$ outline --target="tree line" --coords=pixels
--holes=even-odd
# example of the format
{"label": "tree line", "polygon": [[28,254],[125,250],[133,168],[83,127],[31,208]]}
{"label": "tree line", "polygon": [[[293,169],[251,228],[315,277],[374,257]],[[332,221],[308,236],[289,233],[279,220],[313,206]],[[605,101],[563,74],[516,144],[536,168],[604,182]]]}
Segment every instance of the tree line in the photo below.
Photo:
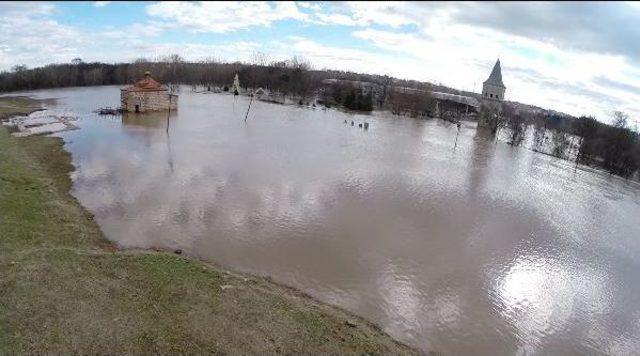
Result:
{"label": "tree line", "polygon": [[[189,62],[175,54],[154,60],[141,58],[131,63],[110,64],[97,62],[87,63],[76,57],[71,63],[49,65],[30,69],[22,64],[0,73],[0,92],[76,86],[119,85],[131,84],[142,77],[146,71],[150,71],[155,79],[170,86],[181,84],[209,86],[222,86],[231,84],[236,73],[244,87],[252,89],[263,88],[278,92],[286,96],[294,96],[305,100],[320,93],[326,104],[339,105],[355,110],[371,111],[374,107],[388,109],[397,114],[415,116],[430,116],[434,112],[435,102],[429,93],[435,91],[466,95],[470,94],[440,85],[409,80],[403,80],[386,76],[330,70],[316,70],[306,61],[297,57],[281,61],[271,61],[263,54],[255,53],[249,62],[223,62],[212,59],[195,62]],[[546,112],[518,111],[505,102],[503,113],[499,117],[499,126],[510,130],[509,144],[518,145],[523,141],[526,128],[533,125],[538,133],[535,139],[546,140],[546,131],[552,132],[553,154],[561,157],[571,144],[569,137],[573,135],[580,138],[576,159],[579,163],[603,168],[614,174],[629,177],[640,169],[640,147],[638,134],[629,127],[627,115],[617,112],[612,126],[586,116],[575,118]],[[363,82],[372,84],[367,92],[353,85],[334,85],[331,91],[322,90],[326,79],[337,79],[354,83]],[[402,88],[414,89],[408,91]]]}
{"label": "tree line", "polygon": [[577,148],[573,159],[578,163],[603,169],[613,174],[628,178],[640,172],[640,137],[636,127],[631,127],[628,115],[620,111],[614,111],[611,124],[606,124],[590,116],[573,117],[546,113],[521,112],[506,104],[503,109],[501,126],[509,129],[509,143],[515,146],[521,145],[528,127],[533,126],[534,130],[534,146],[540,147],[548,142],[547,132],[551,133],[551,154],[561,158],[566,158],[566,153],[568,149]]}
{"label": "tree line", "polygon": [[[87,63],[78,57],[69,63],[53,64],[30,69],[23,65],[14,66],[11,71],[0,72],[0,92],[5,92],[63,87],[132,84],[143,76],[146,71],[150,71],[154,79],[171,87],[180,84],[223,87],[232,83],[234,77],[237,73],[242,86],[251,89],[263,88],[275,91],[285,96],[292,96],[305,100],[315,95],[323,86],[323,79],[337,79],[345,81],[370,83],[380,90],[375,93],[365,92],[361,88],[340,86],[333,90],[334,99],[326,102],[335,105],[339,105],[355,110],[371,111],[374,107],[384,108],[391,104],[400,112],[402,107],[413,113],[426,111],[427,92],[434,90],[457,93],[458,91],[443,86],[411,80],[403,80],[384,75],[377,75],[331,70],[314,70],[308,61],[297,57],[279,61],[271,61],[265,54],[255,53],[249,61],[231,63],[210,59],[195,62],[186,60],[175,54],[152,60],[141,58],[129,63],[118,63],[114,64],[95,62]],[[403,98],[399,95],[392,95],[394,87],[405,87],[417,89],[424,93],[420,97],[420,105],[415,105],[413,96]]]}
{"label": "tree line", "polygon": [[96,62],[86,63],[79,58],[74,59],[71,63],[53,64],[30,69],[23,65],[14,66],[11,71],[0,72],[0,92],[4,92],[62,87],[131,84],[142,77],[146,71],[150,71],[153,78],[164,84],[176,84],[222,86],[231,84],[237,73],[242,86],[253,89],[261,87],[277,91],[285,95],[292,95],[306,98],[314,94],[315,90],[322,86],[322,80],[330,78],[355,81],[364,81],[382,85],[391,83],[393,78],[386,76],[362,74],[342,71],[324,70],[314,70],[309,62],[297,57],[288,60],[276,61],[269,61],[265,55],[255,53],[251,60],[245,63],[241,62],[228,63],[211,59],[194,62],[186,61],[178,55],[174,54],[154,60],[141,58],[131,63],[122,63],[112,64]]}
{"label": "tree line", "polygon": [[172,55],[153,61],[142,58],[130,63],[109,64],[96,62],[87,64],[78,58],[67,64],[56,64],[30,69],[23,65],[13,67],[11,71],[0,73],[0,92],[62,87],[105,85],[120,85],[131,84],[142,77],[146,71],[150,71],[153,78],[164,84],[217,85],[229,85],[237,72],[242,85],[251,88],[268,87],[286,94],[293,94],[301,96],[308,96],[315,82],[316,74],[312,71],[308,63],[295,57],[290,60],[267,63],[227,63],[211,60],[196,62],[187,62],[178,55]]}

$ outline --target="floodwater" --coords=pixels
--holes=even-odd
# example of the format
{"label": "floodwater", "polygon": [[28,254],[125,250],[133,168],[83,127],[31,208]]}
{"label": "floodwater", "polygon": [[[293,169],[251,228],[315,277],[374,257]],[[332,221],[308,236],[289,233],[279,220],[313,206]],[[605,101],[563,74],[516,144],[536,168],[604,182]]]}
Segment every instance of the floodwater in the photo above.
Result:
{"label": "floodwater", "polygon": [[[32,95],[61,99],[50,112],[78,115],[79,130],[61,133],[75,165],[73,193],[93,214],[107,237],[123,247],[152,247],[181,250],[190,255],[239,271],[269,277],[371,320],[398,339],[419,348],[450,354],[637,354],[640,350],[640,194],[639,185],[608,175],[574,168],[573,163],[491,140],[469,124],[462,126],[455,151],[456,126],[441,121],[398,118],[383,114],[357,115],[335,111],[253,102],[247,123],[243,122],[249,99],[219,94],[196,94],[183,87],[178,113],[167,119],[167,115],[100,117],[90,112],[102,106],[118,106],[119,92],[117,86],[36,91]],[[370,123],[369,131],[357,127],[364,120]]]}

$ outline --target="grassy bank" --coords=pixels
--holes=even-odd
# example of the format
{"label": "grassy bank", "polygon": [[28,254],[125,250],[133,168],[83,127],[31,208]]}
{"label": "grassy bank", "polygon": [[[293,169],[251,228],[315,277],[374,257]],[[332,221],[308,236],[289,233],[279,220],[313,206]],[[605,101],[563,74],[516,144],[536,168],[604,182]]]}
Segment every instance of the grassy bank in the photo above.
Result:
{"label": "grassy bank", "polygon": [[[117,251],[104,237],[91,217],[68,192],[71,184],[68,174],[73,167],[60,139],[48,137],[13,138],[3,126],[0,130],[0,354],[29,353],[95,353],[108,354],[131,353],[204,353],[257,354],[272,353],[300,354],[338,353],[407,354],[415,352],[395,342],[370,324],[335,308],[316,302],[297,292],[261,279],[236,275],[172,254],[152,252]],[[33,111],[36,105],[25,100],[24,105],[5,104],[7,99],[0,98],[0,117],[12,113]]]}

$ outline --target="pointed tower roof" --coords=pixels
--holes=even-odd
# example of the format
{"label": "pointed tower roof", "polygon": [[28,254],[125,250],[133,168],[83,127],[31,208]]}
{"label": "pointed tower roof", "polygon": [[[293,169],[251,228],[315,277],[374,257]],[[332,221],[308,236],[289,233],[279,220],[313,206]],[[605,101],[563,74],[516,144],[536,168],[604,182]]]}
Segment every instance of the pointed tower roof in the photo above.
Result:
{"label": "pointed tower roof", "polygon": [[501,88],[506,88],[503,83],[502,80],[500,61],[499,59],[498,59],[494,66],[490,75],[486,81],[485,80],[484,84],[490,84],[496,86],[503,87]]}

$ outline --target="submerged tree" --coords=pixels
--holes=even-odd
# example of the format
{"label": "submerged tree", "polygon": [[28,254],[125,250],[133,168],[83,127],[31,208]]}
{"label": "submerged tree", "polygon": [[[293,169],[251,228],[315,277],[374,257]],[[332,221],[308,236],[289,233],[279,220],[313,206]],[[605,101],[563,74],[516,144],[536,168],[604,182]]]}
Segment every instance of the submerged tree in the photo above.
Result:
{"label": "submerged tree", "polygon": [[500,128],[505,126],[506,122],[506,118],[502,111],[503,109],[502,107],[493,105],[481,105],[479,112],[479,121],[483,123],[485,127],[490,129],[491,133],[495,135]]}
{"label": "submerged tree", "polygon": [[627,127],[628,118],[627,114],[621,111],[614,111],[613,127],[623,129]]}
{"label": "submerged tree", "polygon": [[556,130],[552,130],[552,155],[556,157],[561,158],[565,157],[566,152],[570,145],[570,141],[568,135],[564,132]]}
{"label": "submerged tree", "polygon": [[636,172],[640,166],[640,144],[638,141],[638,134],[627,127],[628,117],[625,113],[618,111],[613,113],[612,125],[608,125],[589,117],[580,117],[574,124],[575,135],[581,136],[577,160],[580,163],[600,166],[611,173],[623,176],[629,176]]}
{"label": "submerged tree", "polygon": [[364,95],[361,89],[351,89],[344,97],[343,106],[351,110],[366,111],[372,111],[373,107],[373,102],[371,93]]}
{"label": "submerged tree", "polygon": [[576,162],[579,163],[589,164],[594,156],[596,155],[595,144],[595,140],[600,124],[597,120],[591,117],[583,116],[573,122],[573,133],[580,137],[580,141],[577,155],[576,156]]}
{"label": "submerged tree", "polygon": [[504,105],[503,108],[502,115],[505,119],[505,125],[510,131],[509,139],[508,143],[514,146],[519,146],[524,139],[526,130],[526,125],[524,116],[514,108],[512,106]]}
{"label": "submerged tree", "polygon": [[405,87],[395,87],[386,88],[388,106],[394,115],[403,115],[408,114],[413,117],[422,116],[429,114],[433,115],[434,113],[436,104],[430,92],[425,90],[409,90]]}
{"label": "submerged tree", "polygon": [[548,131],[542,126],[538,125],[534,125],[533,142],[533,150],[539,152],[537,151],[545,152],[544,148],[545,146],[546,132]]}

